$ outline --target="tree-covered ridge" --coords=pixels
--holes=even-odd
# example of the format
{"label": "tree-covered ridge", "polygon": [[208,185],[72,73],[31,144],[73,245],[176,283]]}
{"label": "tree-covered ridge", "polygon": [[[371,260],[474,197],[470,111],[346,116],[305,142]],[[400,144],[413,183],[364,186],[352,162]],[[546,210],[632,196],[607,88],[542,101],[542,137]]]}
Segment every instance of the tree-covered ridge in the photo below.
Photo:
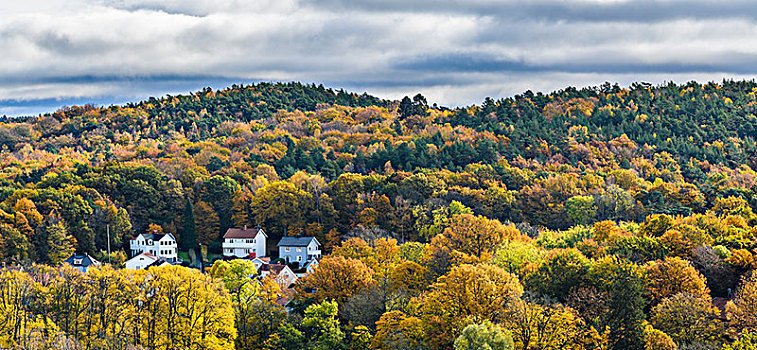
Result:
{"label": "tree-covered ridge", "polygon": [[[653,146],[656,152],[665,151],[680,159],[694,158],[715,163],[723,162],[731,166],[753,161],[748,158],[754,153],[757,120],[755,113],[757,85],[754,81],[725,81],[721,84],[711,83],[703,85],[693,82],[683,85],[671,83],[660,86],[637,84],[624,88],[606,83],[602,86],[581,89],[569,88],[548,94],[527,92],[514,97],[498,100],[486,99],[482,105],[458,110],[446,120],[453,125],[463,125],[509,137],[512,151],[525,157],[546,160],[558,154],[566,158],[572,163],[584,161],[580,153],[570,152],[571,141],[581,143],[596,139],[607,141],[626,136],[639,145]],[[537,149],[541,142],[546,142],[548,149]]]}
{"label": "tree-covered ridge", "polygon": [[[753,110],[757,83],[728,81],[718,84],[604,86],[579,90],[571,88],[545,95],[529,93],[454,110],[430,105],[422,95],[391,101],[295,83],[240,86],[105,108],[86,106],[64,108],[50,115],[2,121],[0,130],[0,244],[3,260],[12,264],[35,262],[56,264],[76,250],[119,265],[128,250],[128,239],[139,232],[173,232],[184,250],[199,244],[218,254],[221,234],[231,227],[260,225],[269,235],[270,250],[283,235],[315,235],[329,253],[315,273],[297,287],[297,304],[290,319],[279,305],[257,305],[278,322],[258,333],[240,317],[251,304],[234,299],[237,339],[227,333],[239,348],[347,348],[351,342],[376,349],[476,347],[484,342],[505,348],[666,349],[731,344],[743,330],[745,345],[757,322],[751,308],[757,308],[755,269],[757,209]],[[49,294],[43,276],[7,275],[10,285],[18,279]],[[731,302],[721,310],[711,307],[712,297]],[[106,278],[133,278],[123,272],[108,272]],[[106,256],[108,227],[114,254]],[[92,335],[67,332],[73,338],[89,339]],[[215,294],[235,293],[229,285]]]}

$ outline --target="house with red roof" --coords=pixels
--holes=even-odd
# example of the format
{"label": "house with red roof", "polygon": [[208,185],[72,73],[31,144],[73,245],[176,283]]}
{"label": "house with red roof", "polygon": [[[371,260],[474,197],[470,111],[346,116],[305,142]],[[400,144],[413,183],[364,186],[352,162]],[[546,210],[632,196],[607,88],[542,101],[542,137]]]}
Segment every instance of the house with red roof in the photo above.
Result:
{"label": "house with red roof", "polygon": [[261,228],[249,229],[245,226],[243,229],[235,228],[229,228],[223,236],[222,250],[225,257],[232,257],[253,259],[257,257],[266,257],[266,245],[267,235]]}

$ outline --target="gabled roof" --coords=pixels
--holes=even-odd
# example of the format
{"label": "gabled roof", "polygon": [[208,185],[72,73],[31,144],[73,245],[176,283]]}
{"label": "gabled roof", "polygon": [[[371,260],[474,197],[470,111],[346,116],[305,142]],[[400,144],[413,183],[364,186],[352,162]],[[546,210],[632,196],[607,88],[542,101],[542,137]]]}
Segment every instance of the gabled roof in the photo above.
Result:
{"label": "gabled roof", "polygon": [[145,269],[149,269],[151,267],[155,266],[157,267],[165,265],[163,264],[168,264],[168,262],[163,259],[159,259],[146,266]]}
{"label": "gabled roof", "polygon": [[258,234],[262,234],[262,235],[267,237],[265,233],[262,229],[256,228],[252,229],[248,229],[245,227],[244,229],[234,228],[229,228],[226,232],[223,237],[224,239],[231,238],[247,238],[251,239],[255,238]]}
{"label": "gabled roof", "polygon": [[93,265],[98,267],[101,263],[85,253],[86,254],[80,255],[75,254],[70,257],[63,262],[76,267],[88,267]]}
{"label": "gabled roof", "polygon": [[138,258],[140,257],[144,257],[154,261],[156,261],[160,259],[156,256],[148,252],[143,252],[143,253],[136,255],[127,261],[127,262]]}
{"label": "gabled roof", "polygon": [[268,271],[269,272],[274,276],[278,276],[281,271],[288,267],[287,265],[275,264],[263,264],[260,269],[260,272]]}
{"label": "gabled roof", "polygon": [[292,288],[284,288],[281,291],[277,296],[279,297],[274,301],[280,306],[285,307],[292,299],[296,291]]}
{"label": "gabled roof", "polygon": [[297,236],[295,237],[283,237],[276,246],[282,247],[280,246],[295,246],[304,247],[309,245],[314,240],[319,247],[320,244],[315,237],[307,237]]}
{"label": "gabled roof", "polygon": [[144,268],[144,269],[148,269],[149,267],[156,266],[161,266],[169,263],[164,259],[156,256],[152,254],[147,252],[143,252],[143,253],[137,255],[128,260],[127,263],[133,260],[138,259],[141,257],[147,258],[148,261],[149,259],[149,264],[147,264]]}
{"label": "gabled roof", "polygon": [[154,241],[159,241],[165,237],[167,236],[174,240],[175,241],[176,240],[174,236],[170,233],[162,233],[160,234],[156,233],[153,233],[149,234],[140,234],[133,238],[131,239],[133,240],[137,238],[141,235],[142,236],[146,239],[151,239]]}
{"label": "gabled roof", "polygon": [[310,259],[312,260],[308,260],[302,267],[302,269],[306,269],[310,266],[313,265],[318,266],[319,264],[318,260],[316,259]]}

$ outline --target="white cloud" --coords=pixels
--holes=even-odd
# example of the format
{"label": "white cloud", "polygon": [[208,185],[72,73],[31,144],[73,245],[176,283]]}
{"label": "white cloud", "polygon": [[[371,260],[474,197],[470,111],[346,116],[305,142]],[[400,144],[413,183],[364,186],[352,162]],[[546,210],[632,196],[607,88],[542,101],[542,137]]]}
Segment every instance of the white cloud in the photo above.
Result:
{"label": "white cloud", "polygon": [[[11,110],[1,101],[84,98],[119,100],[185,92],[207,85],[263,80],[316,82],[394,98],[418,92],[426,94],[430,101],[446,105],[462,105],[479,102],[486,96],[500,97],[528,90],[554,90],[570,85],[590,85],[604,82],[719,80],[724,77],[749,77],[757,54],[757,20],[749,16],[749,9],[757,9],[751,2],[735,1],[730,7],[695,1],[541,0],[532,2],[480,0],[461,2],[430,0],[412,1],[276,0],[24,0],[0,4],[4,19],[0,24],[0,103],[1,113]],[[680,13],[662,10],[681,8]]]}

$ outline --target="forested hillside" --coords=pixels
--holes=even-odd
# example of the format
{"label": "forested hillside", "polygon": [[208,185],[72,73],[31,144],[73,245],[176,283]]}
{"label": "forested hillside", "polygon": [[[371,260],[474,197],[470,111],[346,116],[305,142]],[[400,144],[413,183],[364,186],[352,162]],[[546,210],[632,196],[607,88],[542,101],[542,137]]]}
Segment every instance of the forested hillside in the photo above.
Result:
{"label": "forested hillside", "polygon": [[[431,107],[421,94],[396,101],[297,83],[244,85],[111,107],[73,106],[43,116],[1,120],[0,134],[0,252],[7,265],[26,265],[29,273],[2,272],[0,286],[15,296],[0,300],[0,315],[22,312],[0,325],[0,345],[29,342],[28,334],[52,329],[95,349],[137,344],[155,350],[180,339],[190,348],[317,349],[475,349],[483,341],[503,349],[678,349],[749,348],[757,322],[757,275],[753,275],[757,234],[757,82],[727,80],[721,83],[617,86],[609,84],[585,89],[568,88],[547,94],[532,92],[462,108]],[[76,251],[119,265],[128,256],[128,240],[138,232],[173,232],[184,251],[201,244],[220,254],[220,237],[228,228],[258,225],[268,233],[270,250],[283,235],[316,236],[328,253],[315,273],[298,284],[294,309],[288,314],[275,301],[283,293],[267,287],[248,291],[234,282],[250,266],[215,267],[211,276],[157,269],[155,282],[143,274],[107,269],[82,277],[68,271],[60,276],[30,262],[55,266]],[[115,286],[113,292],[151,283],[177,283],[176,279],[198,284],[203,304],[235,309],[234,321],[215,314],[210,328],[162,341],[141,327],[155,320],[143,318],[125,294],[113,299],[122,304],[106,306],[95,288],[79,297],[101,308],[72,309],[75,303],[12,304],[13,300],[34,295],[46,300],[64,300],[61,288],[72,283]],[[92,318],[86,330],[62,321],[82,316]],[[107,226],[114,252],[107,257]],[[131,310],[114,319],[119,308]],[[229,330],[218,323],[233,322]]]}

